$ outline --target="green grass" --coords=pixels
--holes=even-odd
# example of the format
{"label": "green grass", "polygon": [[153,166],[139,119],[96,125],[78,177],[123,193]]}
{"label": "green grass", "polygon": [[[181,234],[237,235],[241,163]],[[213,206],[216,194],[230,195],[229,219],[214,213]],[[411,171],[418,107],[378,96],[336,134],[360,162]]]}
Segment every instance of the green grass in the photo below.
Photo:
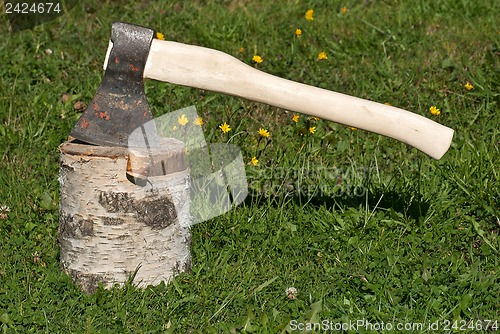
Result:
{"label": "green grass", "polygon": [[[11,34],[6,16],[0,16],[0,204],[10,207],[7,219],[0,220],[0,328],[5,332],[95,333],[148,332],[196,333],[239,332],[274,333],[291,330],[290,320],[317,322],[325,319],[337,323],[364,319],[373,323],[426,323],[491,319],[500,321],[500,219],[500,106],[499,2],[483,0],[325,2],[213,1],[187,2],[81,1],[71,12],[53,21],[23,32]],[[265,59],[257,68],[289,79],[397,106],[429,117],[456,130],[451,150],[438,162],[399,142],[303,115],[295,124],[291,112],[209,92],[148,81],[145,88],[155,116],[194,104],[204,120],[207,139],[214,143],[230,141],[241,148],[246,163],[256,156],[260,166],[247,165],[250,193],[245,203],[224,215],[193,227],[193,272],[181,274],[169,284],[139,290],[130,285],[83,295],[60,270],[57,238],[58,216],[58,145],[64,141],[80,114],[72,108],[76,101],[90,102],[103,75],[101,68],[113,19],[150,26],[164,33],[167,39],[219,49],[250,64],[254,53]],[[298,288],[297,300],[288,300],[284,290],[292,286]],[[270,141],[258,139],[257,131],[261,126],[271,132]],[[222,135],[217,126],[224,121],[233,127],[229,135]],[[307,22],[303,15],[308,8],[315,9],[315,20]],[[439,117],[429,114],[431,104],[441,109]],[[328,60],[317,61],[319,51],[327,52]],[[470,92],[463,87],[467,81],[475,86]],[[294,30],[301,27],[303,35],[296,39]],[[63,94],[71,96],[65,103],[60,100]],[[314,135],[306,130],[315,125]]]}

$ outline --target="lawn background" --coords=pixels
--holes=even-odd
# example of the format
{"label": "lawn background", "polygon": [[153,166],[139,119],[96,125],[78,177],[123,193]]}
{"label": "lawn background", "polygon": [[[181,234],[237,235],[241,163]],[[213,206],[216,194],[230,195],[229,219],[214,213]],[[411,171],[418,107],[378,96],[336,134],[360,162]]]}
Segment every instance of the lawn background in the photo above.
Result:
{"label": "lawn background", "polygon": [[[500,320],[499,163],[500,3],[492,0],[380,1],[160,1],[81,1],[64,16],[35,28],[12,33],[6,15],[0,16],[0,206],[8,206],[7,218],[0,221],[0,326],[4,332],[91,333],[163,332],[184,333],[241,332],[273,333],[291,330],[289,320],[347,322],[365,319],[373,323],[427,323],[459,320],[475,329],[478,320]],[[242,148],[251,192],[244,204],[221,217],[193,226],[193,269],[180,275],[169,284],[140,290],[130,286],[83,295],[60,270],[57,239],[58,213],[58,145],[63,142],[80,115],[74,104],[88,103],[99,85],[111,24],[114,19],[152,27],[163,33],[166,39],[218,49],[264,71],[293,80],[411,110],[456,130],[450,151],[439,162],[395,140],[302,115],[296,124],[284,110],[205,91],[148,81],[145,92],[156,116],[194,104],[203,119],[207,141],[232,143]],[[292,286],[298,289],[297,298],[289,301],[284,290]],[[218,126],[226,121],[233,129],[223,135]],[[259,127],[271,132],[270,139],[258,137]],[[308,21],[303,17],[307,9],[314,9],[314,20]],[[433,105],[442,111],[438,117],[428,113]],[[251,61],[256,53],[264,59],[259,65]],[[326,52],[328,59],[317,60],[319,52]],[[250,163],[254,155],[259,161],[257,167]],[[302,36],[296,37],[295,29],[302,29]]]}

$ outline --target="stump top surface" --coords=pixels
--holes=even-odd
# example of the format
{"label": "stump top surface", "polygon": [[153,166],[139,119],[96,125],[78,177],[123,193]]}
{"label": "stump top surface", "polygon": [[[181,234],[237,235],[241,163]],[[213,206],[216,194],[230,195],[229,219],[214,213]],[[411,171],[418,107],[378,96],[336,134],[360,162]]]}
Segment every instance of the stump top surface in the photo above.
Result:
{"label": "stump top surface", "polygon": [[62,153],[72,155],[78,155],[115,158],[120,156],[127,157],[132,152],[137,156],[162,155],[166,152],[181,152],[185,156],[185,146],[183,142],[173,138],[160,138],[160,147],[156,148],[130,148],[114,146],[99,146],[80,142],[74,139],[71,139],[61,144],[59,148]]}
{"label": "stump top surface", "polygon": [[65,142],[59,146],[61,153],[70,155],[102,157],[109,158],[128,157],[129,153],[128,149],[124,147],[98,146],[84,143],[82,143],[76,141],[70,140]]}

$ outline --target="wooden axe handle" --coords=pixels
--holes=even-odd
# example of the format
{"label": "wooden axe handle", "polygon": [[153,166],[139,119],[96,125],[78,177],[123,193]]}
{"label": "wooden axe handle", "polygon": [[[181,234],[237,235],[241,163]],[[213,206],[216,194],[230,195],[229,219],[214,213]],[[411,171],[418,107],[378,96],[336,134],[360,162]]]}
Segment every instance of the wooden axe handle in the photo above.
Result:
{"label": "wooden axe handle", "polygon": [[277,77],[258,70],[225,53],[207,48],[154,39],[152,43],[144,73],[144,77],[186,86],[228,94],[332,121],[373,132],[393,138],[408,144],[436,159],[440,159],[450,147],[453,134],[453,130],[424,117],[398,108],[303,84]]}

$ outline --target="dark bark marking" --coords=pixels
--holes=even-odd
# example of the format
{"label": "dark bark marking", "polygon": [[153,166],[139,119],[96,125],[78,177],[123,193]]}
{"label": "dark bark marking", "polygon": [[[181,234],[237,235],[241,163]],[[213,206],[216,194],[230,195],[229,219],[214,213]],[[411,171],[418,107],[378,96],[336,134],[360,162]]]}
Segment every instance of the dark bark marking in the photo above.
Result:
{"label": "dark bark marking", "polygon": [[[136,200],[132,198],[126,193],[107,192],[101,191],[98,196],[98,200],[101,206],[109,213],[135,213],[137,216],[137,220],[154,229],[163,229],[176,222],[177,222],[177,214],[175,206],[172,200],[171,196],[165,196],[151,200],[147,199]],[[118,225],[112,223],[108,224],[104,221],[104,225]]]}
{"label": "dark bark marking", "polygon": [[72,278],[73,284],[77,284],[83,292],[90,294],[97,292],[99,282],[104,282],[105,280],[103,275],[92,274],[88,274],[80,272],[80,271],[68,269],[67,272]]}
{"label": "dark bark marking", "polygon": [[99,204],[109,213],[115,213],[120,212],[127,213],[134,212],[133,207],[134,200],[130,198],[129,194],[120,192],[110,192],[100,191],[98,198]]}
{"label": "dark bark marking", "polygon": [[121,218],[108,217],[104,217],[102,218],[104,226],[105,225],[110,225],[114,226],[117,225],[121,225],[125,223],[125,220]]}
{"label": "dark bark marking", "polygon": [[93,221],[88,219],[75,219],[74,215],[61,215],[60,219],[59,230],[59,235],[63,237],[70,238],[80,238],[88,236],[93,236],[94,232],[93,227]]}
{"label": "dark bark marking", "polygon": [[177,214],[175,206],[172,201],[170,197],[162,197],[152,200],[141,200],[136,202],[134,206],[137,213],[137,219],[141,222],[147,225],[153,229],[162,229],[167,227],[177,221]]}

